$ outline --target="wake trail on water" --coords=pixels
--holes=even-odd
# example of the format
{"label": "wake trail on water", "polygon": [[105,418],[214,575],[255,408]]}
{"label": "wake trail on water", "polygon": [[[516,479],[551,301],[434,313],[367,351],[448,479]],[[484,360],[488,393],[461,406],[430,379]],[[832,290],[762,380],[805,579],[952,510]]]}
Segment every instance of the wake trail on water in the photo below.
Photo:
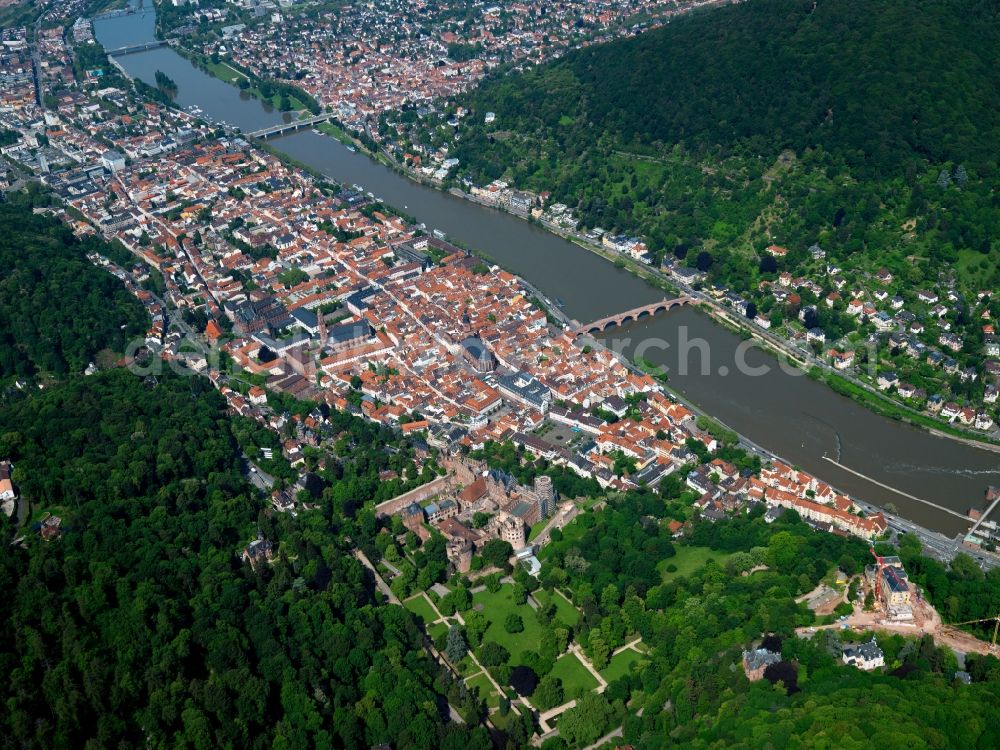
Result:
{"label": "wake trail on water", "polygon": [[1000,467],[993,469],[955,469],[944,467],[922,466],[910,464],[894,464],[885,466],[887,470],[895,472],[917,472],[944,475],[971,476],[989,476],[991,475],[1000,476]]}
{"label": "wake trail on water", "polygon": [[819,417],[808,412],[802,411],[803,415],[827,427],[833,432],[836,443],[836,453],[835,460],[839,463],[842,456],[842,442],[840,434],[836,427],[827,421]]}

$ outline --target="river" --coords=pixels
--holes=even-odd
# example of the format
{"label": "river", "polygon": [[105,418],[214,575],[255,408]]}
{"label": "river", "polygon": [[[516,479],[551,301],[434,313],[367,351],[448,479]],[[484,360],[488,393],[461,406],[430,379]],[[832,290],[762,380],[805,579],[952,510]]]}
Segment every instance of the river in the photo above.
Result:
{"label": "river", "polygon": [[[918,502],[917,497],[963,514],[971,507],[982,507],[987,484],[1000,484],[1000,455],[882,418],[817,382],[781,369],[773,357],[756,349],[742,353],[742,339],[695,309],[683,308],[615,332],[608,343],[628,354],[637,353],[668,368],[670,387],[752,441],[863,500],[880,505],[892,503],[905,518],[953,536],[969,526],[961,519]],[[518,218],[418,184],[327,136],[305,130],[268,141],[272,146],[340,182],[359,185],[446,235],[482,252],[529,281],[551,299],[561,299],[566,313],[582,323],[662,298],[662,292],[598,256]],[[250,130],[288,120],[289,115],[280,113],[199,69],[168,47],[117,58],[130,73],[153,85],[156,70],[164,71],[178,86],[176,101],[182,107],[198,106],[208,117]],[[96,37],[109,49],[153,40],[153,13],[146,12],[95,22]],[[676,356],[682,341],[705,341],[694,348],[685,373]],[[768,373],[752,377],[736,365],[743,360],[750,367],[765,367]],[[708,350],[707,367],[698,352]]]}

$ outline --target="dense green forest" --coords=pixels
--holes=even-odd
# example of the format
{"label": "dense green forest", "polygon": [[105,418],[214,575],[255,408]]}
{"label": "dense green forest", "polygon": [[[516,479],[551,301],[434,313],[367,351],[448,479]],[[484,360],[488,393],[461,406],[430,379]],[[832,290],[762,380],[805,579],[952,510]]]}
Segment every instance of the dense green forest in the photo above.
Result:
{"label": "dense green forest", "polygon": [[[75,377],[0,408],[0,454],[15,461],[15,481],[34,509],[22,545],[11,545],[12,523],[3,517],[0,550],[0,609],[3,730],[7,745],[25,747],[260,747],[369,747],[386,741],[396,747],[487,748],[486,732],[447,723],[443,697],[450,684],[421,648],[422,637],[411,615],[402,608],[376,605],[371,578],[349,552],[347,537],[363,538],[366,526],[349,515],[270,516],[241,475],[237,445],[222,398],[204,380],[168,375],[143,380],[121,369],[90,377]],[[274,545],[274,560],[251,569],[238,555],[260,533]],[[61,536],[45,542],[36,531],[46,512],[61,517]]]}
{"label": "dense green forest", "polygon": [[594,134],[612,133],[623,143],[681,143],[693,150],[741,153],[750,145],[760,155],[773,158],[787,147],[799,152],[818,147],[842,155],[852,169],[866,174],[891,174],[920,154],[936,162],[959,160],[976,169],[996,163],[995,145],[1000,136],[997,111],[980,86],[1000,84],[1000,75],[988,62],[998,40],[996,4],[977,0],[906,3],[889,0],[865,3],[841,0],[818,4],[788,0],[765,0],[692,15],[673,22],[670,27],[613,44],[595,46],[518,79],[511,77],[475,94],[480,102],[498,93],[493,105],[520,119],[518,130],[553,129],[566,115],[574,119],[554,136],[564,148],[593,141]]}
{"label": "dense green forest", "polygon": [[[1000,8],[988,0],[949,0],[911,3],[900,0],[754,0],[675,19],[667,27],[625,40],[572,52],[559,60],[515,75],[497,76],[455,101],[471,110],[456,131],[433,117],[417,128],[414,139],[435,146],[447,143],[465,173],[481,184],[502,176],[521,188],[552,191],[552,199],[573,206],[585,226],[644,234],[657,255],[705,249],[712,277],[742,291],[755,287],[760,253],[772,241],[793,250],[784,267],[795,272],[809,259],[805,249],[816,242],[846,268],[887,265],[914,284],[938,281],[939,271],[953,269],[969,290],[1000,287],[1000,205],[995,191],[1000,118],[995,102],[1000,82],[995,56],[1000,44]],[[483,123],[486,111],[496,112],[494,123]]]}
{"label": "dense green forest", "polygon": [[85,256],[90,252],[111,253],[108,244],[92,236],[79,241],[66,226],[56,218],[33,214],[29,205],[2,204],[0,208],[0,263],[5,270],[0,277],[0,378],[32,375],[39,372],[59,375],[70,372],[80,372],[103,350],[121,353],[132,338],[144,334],[148,322],[143,307],[118,279],[93,265]]}

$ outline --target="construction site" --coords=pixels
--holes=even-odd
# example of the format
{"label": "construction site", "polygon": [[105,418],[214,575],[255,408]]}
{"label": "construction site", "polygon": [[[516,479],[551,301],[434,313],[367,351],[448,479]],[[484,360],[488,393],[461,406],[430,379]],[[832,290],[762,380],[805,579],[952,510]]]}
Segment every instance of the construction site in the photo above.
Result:
{"label": "construction site", "polygon": [[[852,604],[853,612],[827,625],[799,628],[796,633],[805,638],[819,630],[828,629],[854,630],[859,632],[882,631],[913,637],[930,634],[939,646],[945,646],[960,654],[991,654],[1000,658],[1000,648],[997,644],[997,637],[1000,630],[1000,615],[980,620],[945,625],[938,612],[922,595],[919,588],[910,582],[900,559],[894,556],[878,556],[873,549],[874,564],[867,566],[859,581],[858,595]],[[819,615],[832,614],[837,605],[847,601],[848,586],[841,590],[822,584],[817,589],[800,599]],[[963,625],[986,624],[994,624],[991,641],[983,640],[959,628]],[[871,592],[872,607],[866,610],[862,602],[866,601]]]}
{"label": "construction site", "polygon": [[972,548],[992,552],[1000,546],[1000,525],[990,516],[1000,501],[1000,488],[991,485],[986,491],[985,500],[985,510],[970,508],[967,514],[973,523],[963,540],[964,544]]}

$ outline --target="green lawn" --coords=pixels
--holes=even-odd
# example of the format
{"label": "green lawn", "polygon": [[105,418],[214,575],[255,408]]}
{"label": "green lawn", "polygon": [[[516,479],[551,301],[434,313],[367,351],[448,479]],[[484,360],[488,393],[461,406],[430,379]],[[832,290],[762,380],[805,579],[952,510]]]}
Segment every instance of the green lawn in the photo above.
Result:
{"label": "green lawn", "polygon": [[[506,583],[495,595],[486,590],[473,594],[473,605],[483,604],[482,613],[490,623],[483,640],[499,643],[511,653],[511,664],[517,664],[521,652],[535,649],[541,638],[542,628],[538,622],[533,611],[527,604],[517,605],[513,602],[512,586]],[[525,626],[523,632],[513,634],[505,632],[504,623],[510,613],[519,614]]]}
{"label": "green lawn", "polygon": [[486,701],[489,708],[497,708],[499,705],[499,694],[486,674],[480,673],[479,675],[465,680],[467,687],[471,690],[477,690],[480,698]]}
{"label": "green lawn", "polygon": [[533,541],[542,532],[549,522],[548,519],[542,519],[536,523],[532,526],[528,537],[528,541]]}
{"label": "green lawn", "polygon": [[607,667],[599,673],[607,682],[611,682],[630,673],[632,666],[642,660],[642,656],[636,652],[630,649],[626,649],[613,657]]}
{"label": "green lawn", "polygon": [[483,670],[467,653],[455,667],[459,673],[464,677],[477,674]]}
{"label": "green lawn", "polygon": [[550,675],[561,679],[566,700],[570,700],[588,691],[596,689],[599,685],[598,681],[580,661],[574,653],[568,653],[557,659]]}
{"label": "green lawn", "polygon": [[66,506],[54,505],[32,505],[32,511],[27,519],[27,525],[29,526],[51,516],[60,516],[65,524],[71,514]]}
{"label": "green lawn", "polygon": [[[268,104],[276,110],[280,110],[280,104],[282,98],[280,94],[275,94],[269,98],[265,98],[259,88],[254,87],[249,90],[251,94],[266,104]],[[306,109],[306,105],[296,97],[290,95],[289,100],[292,109],[286,110],[293,113]]]}
{"label": "green lawn", "polygon": [[[710,559],[723,566],[731,554],[712,550],[706,547],[701,547],[681,545],[676,545],[677,554],[658,563],[657,567],[660,571],[664,581],[683,576],[689,575],[706,564]],[[673,572],[666,571],[669,565],[675,565],[677,570]]]}
{"label": "green lawn", "polygon": [[427,599],[423,594],[419,594],[403,602],[404,606],[423,619],[426,626],[440,618]]}
{"label": "green lawn", "polygon": [[222,80],[230,83],[237,84],[240,80],[244,80],[248,77],[224,62],[212,63],[210,59],[206,61],[206,66],[210,72],[216,77]]}
{"label": "green lawn", "polygon": [[554,592],[550,593],[540,589],[533,593],[533,597],[541,604],[551,601],[555,604],[557,611],[556,619],[563,624],[572,628],[576,626],[580,618],[580,614],[574,605],[565,598],[559,594]]}
{"label": "green lawn", "polygon": [[[576,519],[562,529],[563,538],[570,542],[579,540],[587,529]],[[553,545],[545,545],[535,555],[541,560],[545,559],[553,548]]]}
{"label": "green lawn", "polygon": [[519,713],[523,713],[526,709],[521,703],[513,703],[511,711],[506,716],[502,716],[497,712],[493,712],[490,717],[491,722],[499,729],[506,730],[511,722],[513,718],[517,717]]}
{"label": "green lawn", "polygon": [[960,437],[973,437],[980,442],[997,443],[999,442],[985,435],[979,434],[972,435],[970,431],[957,427],[942,419],[925,414],[884,395],[873,393],[834,373],[825,373],[819,379],[826,382],[833,390],[864,405],[879,415],[929,429],[936,430]]}
{"label": "green lawn", "polygon": [[967,286],[972,287],[976,286],[977,280],[982,278],[984,274],[988,274],[992,263],[996,262],[995,258],[975,250],[965,248],[958,251],[958,259],[955,265],[956,270]]}
{"label": "green lawn", "polygon": [[427,632],[432,641],[436,641],[438,637],[449,629],[449,625],[443,622],[439,622],[426,626]]}
{"label": "green lawn", "polygon": [[[250,80],[247,76],[223,61],[214,64],[210,58],[204,57],[201,60],[208,72],[219,79],[237,86],[242,80]],[[281,96],[277,94],[269,98],[265,98],[258,87],[252,86],[245,91],[276,109],[280,109]],[[289,97],[293,112],[307,109],[306,104],[293,95]]]}
{"label": "green lawn", "polygon": [[353,142],[351,136],[344,130],[333,123],[328,122],[316,124],[316,129],[346,144],[350,144]]}

